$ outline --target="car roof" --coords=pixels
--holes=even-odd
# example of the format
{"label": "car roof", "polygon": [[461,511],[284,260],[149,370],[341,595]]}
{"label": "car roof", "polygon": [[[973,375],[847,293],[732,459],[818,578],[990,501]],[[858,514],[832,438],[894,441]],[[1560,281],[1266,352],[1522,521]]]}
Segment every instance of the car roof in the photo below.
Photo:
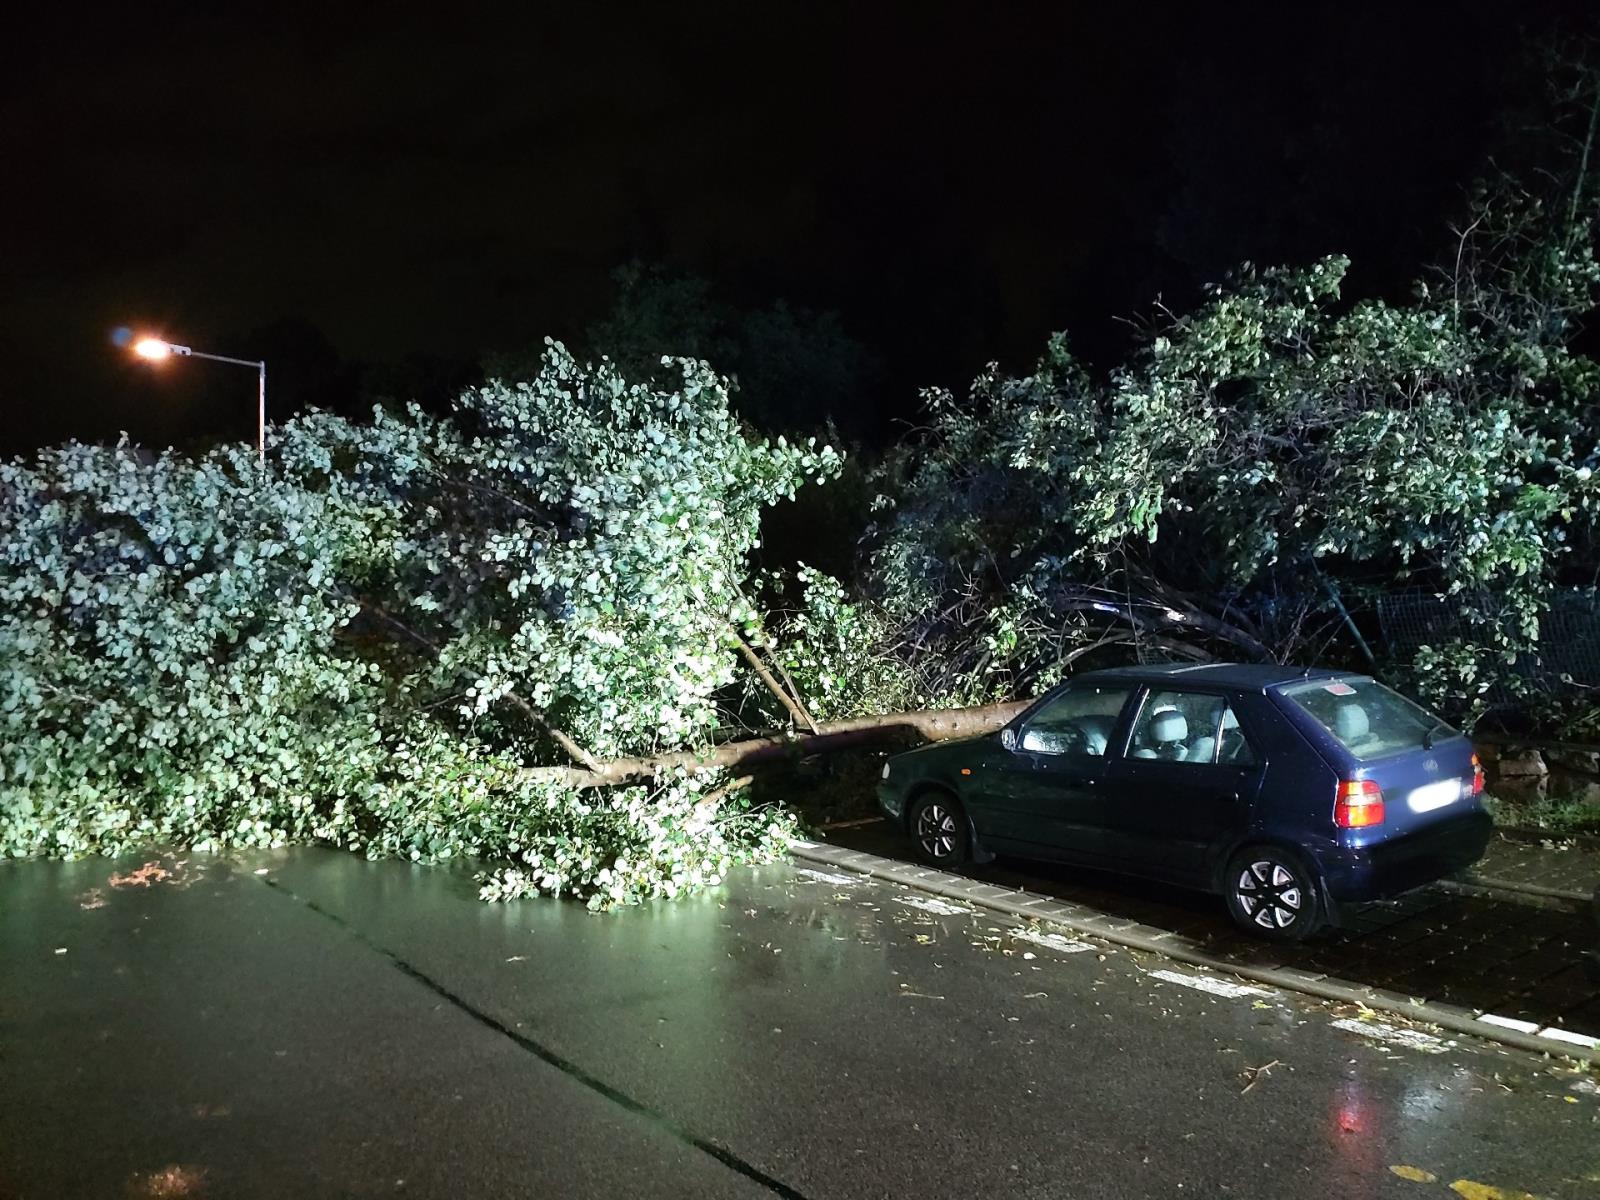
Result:
{"label": "car roof", "polygon": [[1263,691],[1285,684],[1310,679],[1325,679],[1351,674],[1322,668],[1272,664],[1223,663],[1219,662],[1139,665],[1098,670],[1074,676],[1074,680],[1098,680],[1161,684],[1173,688],[1189,684],[1253,691]]}

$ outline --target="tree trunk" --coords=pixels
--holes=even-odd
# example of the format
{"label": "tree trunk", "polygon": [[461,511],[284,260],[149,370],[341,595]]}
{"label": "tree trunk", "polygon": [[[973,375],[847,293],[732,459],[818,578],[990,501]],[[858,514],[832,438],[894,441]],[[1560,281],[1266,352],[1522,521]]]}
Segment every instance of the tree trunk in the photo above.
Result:
{"label": "tree trunk", "polygon": [[692,771],[740,767],[780,759],[792,754],[821,753],[888,739],[898,734],[913,733],[930,742],[972,736],[999,730],[1033,701],[1017,700],[970,708],[886,714],[819,723],[817,733],[771,736],[741,740],[699,750],[597,762],[593,770],[574,767],[528,767],[527,778],[582,788],[628,783],[651,778],[679,767]]}

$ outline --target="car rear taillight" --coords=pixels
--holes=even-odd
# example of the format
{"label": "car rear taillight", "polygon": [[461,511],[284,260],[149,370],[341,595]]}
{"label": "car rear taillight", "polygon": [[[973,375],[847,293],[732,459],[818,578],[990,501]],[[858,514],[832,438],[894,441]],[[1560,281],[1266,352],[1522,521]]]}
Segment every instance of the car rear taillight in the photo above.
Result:
{"label": "car rear taillight", "polygon": [[1358,828],[1378,825],[1384,823],[1385,813],[1383,794],[1378,784],[1371,780],[1343,780],[1338,784],[1334,817],[1336,825],[1341,828]]}
{"label": "car rear taillight", "polygon": [[1471,796],[1479,796],[1484,792],[1486,783],[1485,774],[1478,757],[1475,753],[1471,755],[1472,774]]}

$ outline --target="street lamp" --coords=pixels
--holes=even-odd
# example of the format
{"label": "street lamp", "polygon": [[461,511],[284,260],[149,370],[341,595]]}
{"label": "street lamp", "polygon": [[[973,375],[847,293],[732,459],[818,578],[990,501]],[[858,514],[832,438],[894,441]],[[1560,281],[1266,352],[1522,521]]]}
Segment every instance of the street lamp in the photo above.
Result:
{"label": "street lamp", "polygon": [[266,365],[265,361],[247,360],[195,351],[188,347],[153,337],[143,337],[133,344],[133,351],[147,360],[158,361],[174,356],[193,357],[256,368],[259,380],[258,397],[258,459],[264,465],[265,432],[266,428]]}

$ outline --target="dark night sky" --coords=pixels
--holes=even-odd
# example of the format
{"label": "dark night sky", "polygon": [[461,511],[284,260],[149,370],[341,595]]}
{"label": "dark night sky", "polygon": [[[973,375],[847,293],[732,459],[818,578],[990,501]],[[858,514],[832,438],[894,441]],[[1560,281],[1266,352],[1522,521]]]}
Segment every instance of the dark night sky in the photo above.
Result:
{"label": "dark night sky", "polygon": [[[1275,262],[1343,249],[1357,258],[1356,288],[1392,292],[1435,252],[1472,174],[1516,138],[1507,116],[1533,88],[1525,51],[1533,35],[1578,25],[1580,4],[1406,4],[836,5],[526,5],[514,21],[439,5],[414,22],[387,9],[332,6],[301,22],[146,5],[11,24],[0,82],[0,452],[73,437],[164,441],[250,434],[251,379],[241,370],[183,362],[155,374],[112,349],[108,331],[125,323],[222,353],[250,353],[268,326],[320,332],[345,359],[380,362],[420,354],[472,362],[484,351],[574,335],[607,304],[610,269],[633,257],[703,274],[736,303],[790,302],[841,312],[846,328],[886,360],[885,414],[910,415],[920,383],[962,384],[988,358],[1025,369],[1052,329],[1067,327],[1092,358],[1110,362],[1125,335],[1116,319],[1145,309],[1158,292],[1179,305],[1238,258]],[[276,412],[313,397],[291,369],[274,383]]]}

